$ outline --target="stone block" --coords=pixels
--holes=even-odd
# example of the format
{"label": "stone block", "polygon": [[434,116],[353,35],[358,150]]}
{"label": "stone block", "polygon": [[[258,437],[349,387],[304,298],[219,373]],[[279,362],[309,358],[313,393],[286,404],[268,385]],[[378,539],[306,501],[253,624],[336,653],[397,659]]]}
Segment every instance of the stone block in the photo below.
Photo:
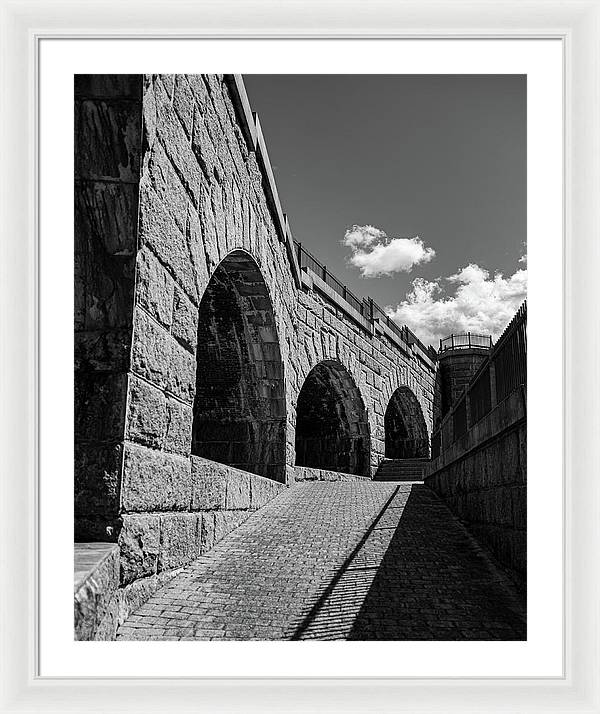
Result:
{"label": "stone block", "polygon": [[90,441],[95,443],[117,441],[122,440],[125,432],[125,410],[127,387],[127,376],[123,373],[116,373],[79,370],[76,374],[74,396],[76,439],[81,442]]}
{"label": "stone block", "polygon": [[82,181],[75,184],[75,209],[78,221],[77,226],[83,236],[108,255],[133,255],[136,249],[138,202],[138,188],[137,183],[126,184],[102,181]]}
{"label": "stone block", "polygon": [[198,310],[188,298],[180,291],[176,289],[173,305],[172,325],[171,333],[184,347],[194,353],[196,349],[198,327]]}
{"label": "stone block", "polygon": [[119,493],[123,453],[121,444],[80,444],[75,442],[74,489],[75,534],[76,540],[107,540],[107,527],[114,527],[118,517]]}
{"label": "stone block", "polygon": [[187,510],[191,501],[191,471],[190,460],[174,454],[168,454],[143,447],[126,444],[124,462],[122,497],[123,510],[140,512],[179,510]]}
{"label": "stone block", "polygon": [[193,405],[195,395],[196,379],[196,357],[180,345],[171,337],[170,362],[170,366],[167,385],[169,390],[175,395],[190,405]]}
{"label": "stone block", "polygon": [[118,542],[120,549],[121,584],[126,585],[137,579],[157,573],[160,541],[160,517],[156,515],[135,515],[123,514],[123,525],[119,535]]}
{"label": "stone block", "polygon": [[225,508],[227,484],[227,467],[223,465],[197,457],[191,456],[193,492],[192,499],[192,510],[220,510]]}
{"label": "stone block", "polygon": [[138,443],[157,448],[162,446],[167,426],[167,409],[165,395],[160,389],[132,375],[130,380],[129,399],[129,408],[127,424],[127,438]]}
{"label": "stone block", "polygon": [[203,512],[201,520],[201,533],[200,552],[203,554],[210,550],[215,544],[215,512]]}
{"label": "stone block", "polygon": [[226,501],[225,507],[227,510],[242,509],[250,509],[250,475],[246,472],[230,469],[227,474]]}
{"label": "stone block", "polygon": [[162,388],[167,388],[170,383],[170,372],[172,368],[171,347],[173,341],[169,333],[148,316],[143,310],[137,307],[135,311],[135,318],[132,351],[132,367],[135,373]]}
{"label": "stone block", "polygon": [[174,282],[172,278],[149,249],[145,247],[139,251],[137,259],[137,271],[136,294],[138,303],[163,326],[170,326],[172,321],[174,290]]}
{"label": "stone block", "polygon": [[236,511],[218,511],[214,512],[214,543],[217,543],[241,524],[251,515],[252,511],[244,511],[238,510]]}
{"label": "stone block", "polygon": [[92,370],[98,372],[104,371],[109,372],[126,372],[129,368],[132,332],[131,327],[118,329],[107,331],[96,331],[76,332],[75,337],[75,370]]}
{"label": "stone block", "polygon": [[115,99],[77,99],[77,114],[75,126],[75,175],[80,178],[101,180],[108,179],[136,183],[139,177],[141,141],[141,104]]}
{"label": "stone block", "polygon": [[193,411],[191,407],[172,398],[168,398],[166,403],[167,411],[167,425],[164,442],[164,449],[169,452],[178,453],[189,458],[191,447],[192,426],[193,418]]}
{"label": "stone block", "polygon": [[200,187],[205,180],[191,147],[190,142],[172,106],[166,93],[161,92],[158,83],[155,88],[156,113],[157,121],[156,128],[162,144],[184,188],[197,209],[198,208]]}
{"label": "stone block", "polygon": [[167,514],[160,517],[160,553],[158,563],[159,572],[179,567],[188,563],[199,556],[201,539],[201,517],[197,514],[185,513],[187,514]]}
{"label": "stone block", "polygon": [[154,190],[158,199],[166,208],[183,234],[185,230],[189,198],[173,166],[161,144],[156,140],[144,157],[144,168],[140,182],[141,187],[148,185]]}
{"label": "stone block", "polygon": [[251,509],[255,510],[260,508],[284,491],[286,488],[285,484],[275,482],[257,475],[250,474],[250,505]]}
{"label": "stone block", "polygon": [[144,182],[140,187],[139,232],[140,244],[149,246],[161,262],[169,271],[177,283],[196,304],[198,299],[196,284],[190,253],[186,238],[175,221],[148,182]]}
{"label": "stone block", "polygon": [[173,96],[173,107],[187,136],[190,137],[192,133],[195,103],[192,89],[185,75],[179,74],[175,76],[175,84]]}
{"label": "stone block", "polygon": [[74,600],[74,640],[93,640],[99,628],[111,610],[111,605],[114,601],[119,581],[119,556],[117,546],[106,543],[76,543],[74,555],[75,567]]}

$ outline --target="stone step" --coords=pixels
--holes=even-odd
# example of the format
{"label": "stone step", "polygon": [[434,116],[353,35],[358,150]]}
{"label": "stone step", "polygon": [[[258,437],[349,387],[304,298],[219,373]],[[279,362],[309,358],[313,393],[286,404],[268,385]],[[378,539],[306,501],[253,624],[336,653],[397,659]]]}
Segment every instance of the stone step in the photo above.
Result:
{"label": "stone step", "polygon": [[374,477],[374,481],[422,481],[423,477],[425,465],[429,459],[384,459],[381,463]]}

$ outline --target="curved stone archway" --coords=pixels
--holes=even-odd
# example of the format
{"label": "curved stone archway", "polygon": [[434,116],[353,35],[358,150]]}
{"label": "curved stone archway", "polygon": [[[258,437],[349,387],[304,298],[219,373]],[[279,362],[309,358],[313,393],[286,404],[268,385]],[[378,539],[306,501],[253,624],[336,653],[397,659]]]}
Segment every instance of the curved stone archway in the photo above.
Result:
{"label": "curved stone archway", "polygon": [[329,470],[348,474],[369,475],[370,439],[368,417],[359,389],[349,372],[338,361],[326,360],[317,364],[308,374],[298,396],[295,440],[296,456],[296,465]]}
{"label": "curved stone archway", "polygon": [[392,459],[425,458],[429,457],[429,441],[427,427],[422,409],[417,398],[410,388],[402,386],[395,390],[389,402],[384,416],[385,438],[385,457]]}
{"label": "curved stone archway", "polygon": [[192,453],[216,461],[281,481],[285,481],[286,418],[284,372],[272,303],[260,270],[251,256],[243,251],[237,250],[227,256],[215,270],[201,301],[199,310],[196,389],[192,435]]}

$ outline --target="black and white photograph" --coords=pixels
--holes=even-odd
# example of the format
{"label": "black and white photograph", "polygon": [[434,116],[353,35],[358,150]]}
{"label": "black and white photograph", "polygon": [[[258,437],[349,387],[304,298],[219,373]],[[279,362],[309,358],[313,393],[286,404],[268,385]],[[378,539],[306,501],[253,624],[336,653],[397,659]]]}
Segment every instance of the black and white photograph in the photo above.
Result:
{"label": "black and white photograph", "polygon": [[74,74],[74,640],[171,641],[188,640],[527,641],[527,75],[520,74]]}

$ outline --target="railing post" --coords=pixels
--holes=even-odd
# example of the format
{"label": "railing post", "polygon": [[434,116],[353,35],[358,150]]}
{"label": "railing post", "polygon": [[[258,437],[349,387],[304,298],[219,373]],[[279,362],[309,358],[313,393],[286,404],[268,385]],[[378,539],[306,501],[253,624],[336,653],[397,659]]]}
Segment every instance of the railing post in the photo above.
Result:
{"label": "railing post", "polygon": [[454,334],[452,334],[451,337],[451,347],[453,350],[454,346]]}
{"label": "railing post", "polygon": [[490,394],[490,398],[491,410],[497,405],[496,380],[496,374],[495,365],[494,361],[490,360],[489,363]]}
{"label": "railing post", "polygon": [[325,283],[326,281],[327,271],[326,266],[322,266],[322,278]]}

